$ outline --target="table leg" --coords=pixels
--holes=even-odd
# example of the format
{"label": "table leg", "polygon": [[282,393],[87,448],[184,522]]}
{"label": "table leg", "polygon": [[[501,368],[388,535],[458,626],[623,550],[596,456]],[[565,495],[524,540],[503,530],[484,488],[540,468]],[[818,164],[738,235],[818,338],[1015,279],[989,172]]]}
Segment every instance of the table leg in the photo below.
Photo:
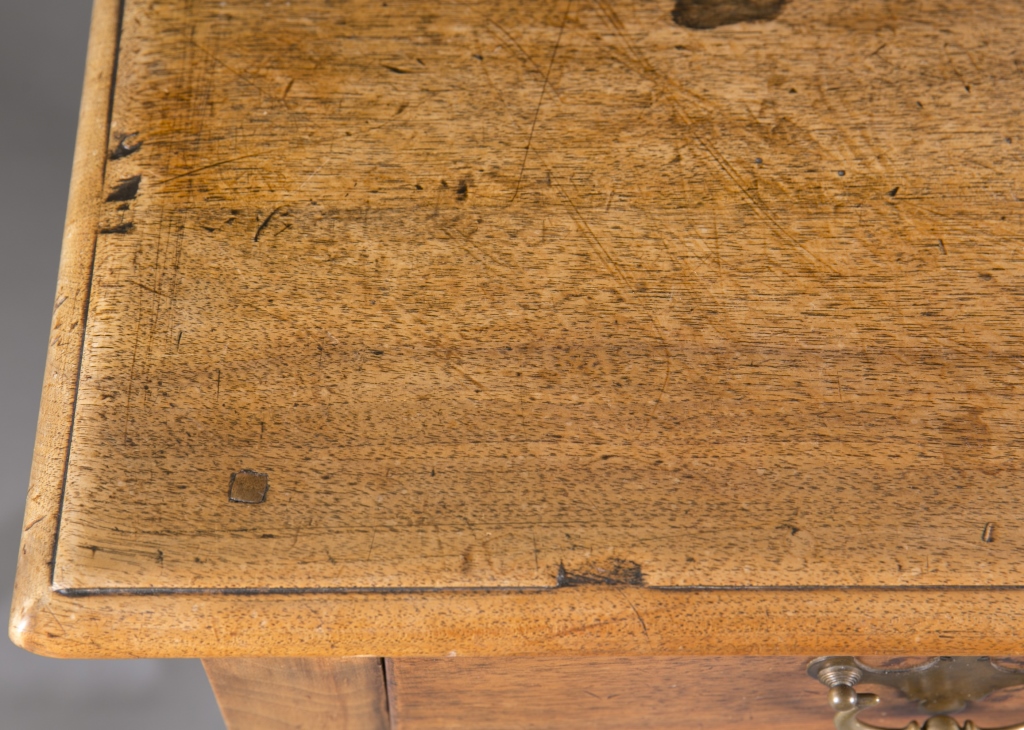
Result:
{"label": "table leg", "polygon": [[358,657],[354,658],[250,659],[246,658],[206,659],[203,663],[229,730],[387,730],[390,726],[382,660],[378,658]]}

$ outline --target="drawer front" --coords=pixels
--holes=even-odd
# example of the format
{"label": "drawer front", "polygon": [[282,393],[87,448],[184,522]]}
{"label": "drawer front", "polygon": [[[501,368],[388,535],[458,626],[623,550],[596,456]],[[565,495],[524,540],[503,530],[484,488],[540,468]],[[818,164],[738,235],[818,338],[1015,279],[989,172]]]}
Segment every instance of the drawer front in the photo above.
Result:
{"label": "drawer front", "polygon": [[[385,662],[393,730],[540,730],[626,730],[638,728],[697,728],[712,730],[740,727],[786,730],[829,730],[834,715],[827,699],[827,689],[805,672],[811,657],[614,658],[539,658],[481,659],[456,657],[443,659],[397,658]],[[1024,720],[1024,687],[999,690],[954,716],[962,723],[969,718],[982,728],[1000,727]],[[921,723],[928,715],[888,687],[857,685],[858,691],[879,694],[880,705],[859,714],[861,720],[884,727],[901,728],[915,718]],[[910,659],[863,658],[873,666],[905,666],[914,662]]]}

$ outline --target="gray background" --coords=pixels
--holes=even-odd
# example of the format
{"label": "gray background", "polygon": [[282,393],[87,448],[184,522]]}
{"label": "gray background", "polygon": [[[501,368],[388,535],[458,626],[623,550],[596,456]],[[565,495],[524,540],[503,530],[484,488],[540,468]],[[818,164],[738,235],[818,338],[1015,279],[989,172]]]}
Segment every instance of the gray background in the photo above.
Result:
{"label": "gray background", "polygon": [[[90,0],[0,0],[0,601],[2,625],[6,626],[16,565],[22,513],[30,465],[73,150],[91,7]],[[5,638],[0,638],[0,730],[53,730],[58,727],[79,730],[161,730],[173,728],[224,730],[217,706],[198,660],[81,661],[45,659],[18,649]]]}

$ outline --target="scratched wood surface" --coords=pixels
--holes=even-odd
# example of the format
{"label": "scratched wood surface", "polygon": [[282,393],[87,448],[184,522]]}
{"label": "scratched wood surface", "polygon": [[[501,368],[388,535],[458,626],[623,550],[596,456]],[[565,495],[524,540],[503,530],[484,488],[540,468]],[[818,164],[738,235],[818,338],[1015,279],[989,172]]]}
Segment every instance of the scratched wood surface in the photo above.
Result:
{"label": "scratched wood surface", "polygon": [[[158,4],[99,0],[12,624],[14,640],[36,650],[75,655],[467,652],[815,653],[819,649],[1013,651],[1021,569],[1020,390],[1022,67],[1017,43],[1024,7],[1014,2],[887,3],[792,0],[765,19],[730,23],[663,2],[293,2],[287,6],[176,0]],[[250,636],[244,618],[261,610],[276,618],[272,635]],[[142,634],[103,634],[118,621],[136,621]],[[845,612],[857,603],[872,644]],[[386,636],[368,624],[387,618],[401,627]]]}

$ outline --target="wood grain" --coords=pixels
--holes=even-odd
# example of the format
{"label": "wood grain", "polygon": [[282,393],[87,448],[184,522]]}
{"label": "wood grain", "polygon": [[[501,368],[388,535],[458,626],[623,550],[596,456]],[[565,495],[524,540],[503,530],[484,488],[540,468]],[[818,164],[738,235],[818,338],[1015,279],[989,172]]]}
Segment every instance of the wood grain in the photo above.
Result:
{"label": "wood grain", "polygon": [[[832,717],[823,686],[804,672],[810,657],[743,658],[733,658],[477,659],[398,659],[388,662],[389,693],[392,700],[394,730],[611,730],[700,728],[704,730],[731,730],[740,727],[756,730],[820,730],[829,726]],[[1024,718],[1024,692],[1017,688],[992,694],[956,716],[962,721],[968,717],[983,727],[1008,726]],[[889,688],[863,685],[858,688],[883,697],[878,709],[865,712],[860,717],[883,727],[902,727],[912,720],[926,717],[912,702],[901,699]]]}
{"label": "wood grain", "polygon": [[9,628],[11,637],[17,644],[36,616],[47,611],[52,594],[52,568],[62,504],[64,483],[84,344],[86,315],[90,303],[96,239],[99,226],[99,201],[106,171],[111,91],[117,61],[121,23],[121,9],[119,0],[94,0],[68,206],[41,401]]}
{"label": "wood grain", "polygon": [[390,730],[382,662],[378,658],[360,657],[339,659],[206,659],[204,665],[229,730]]}
{"label": "wood grain", "polygon": [[32,604],[15,603],[11,633],[14,642],[41,655],[72,657],[356,656],[374,651],[383,656],[581,656],[857,654],[862,651],[880,655],[995,655],[1016,653],[1024,643],[1021,628],[1024,615],[1018,591],[966,590],[905,591],[820,589],[811,591],[662,591],[636,587],[583,586],[552,591],[443,591],[422,593],[268,594],[104,594],[70,597],[53,591]]}
{"label": "wood grain", "polygon": [[[668,2],[376,2],[267,6],[199,0],[155,4],[99,2],[60,285],[79,309],[56,317],[11,633],[34,650],[68,655],[558,653],[977,653],[1019,650],[1022,503],[1019,486],[1021,347],[1021,75],[1016,42],[1024,7],[1008,0],[898,3],[793,0],[772,19],[696,30],[675,24]],[[255,611],[273,631],[248,632]],[[237,475],[252,489],[232,500]]]}

